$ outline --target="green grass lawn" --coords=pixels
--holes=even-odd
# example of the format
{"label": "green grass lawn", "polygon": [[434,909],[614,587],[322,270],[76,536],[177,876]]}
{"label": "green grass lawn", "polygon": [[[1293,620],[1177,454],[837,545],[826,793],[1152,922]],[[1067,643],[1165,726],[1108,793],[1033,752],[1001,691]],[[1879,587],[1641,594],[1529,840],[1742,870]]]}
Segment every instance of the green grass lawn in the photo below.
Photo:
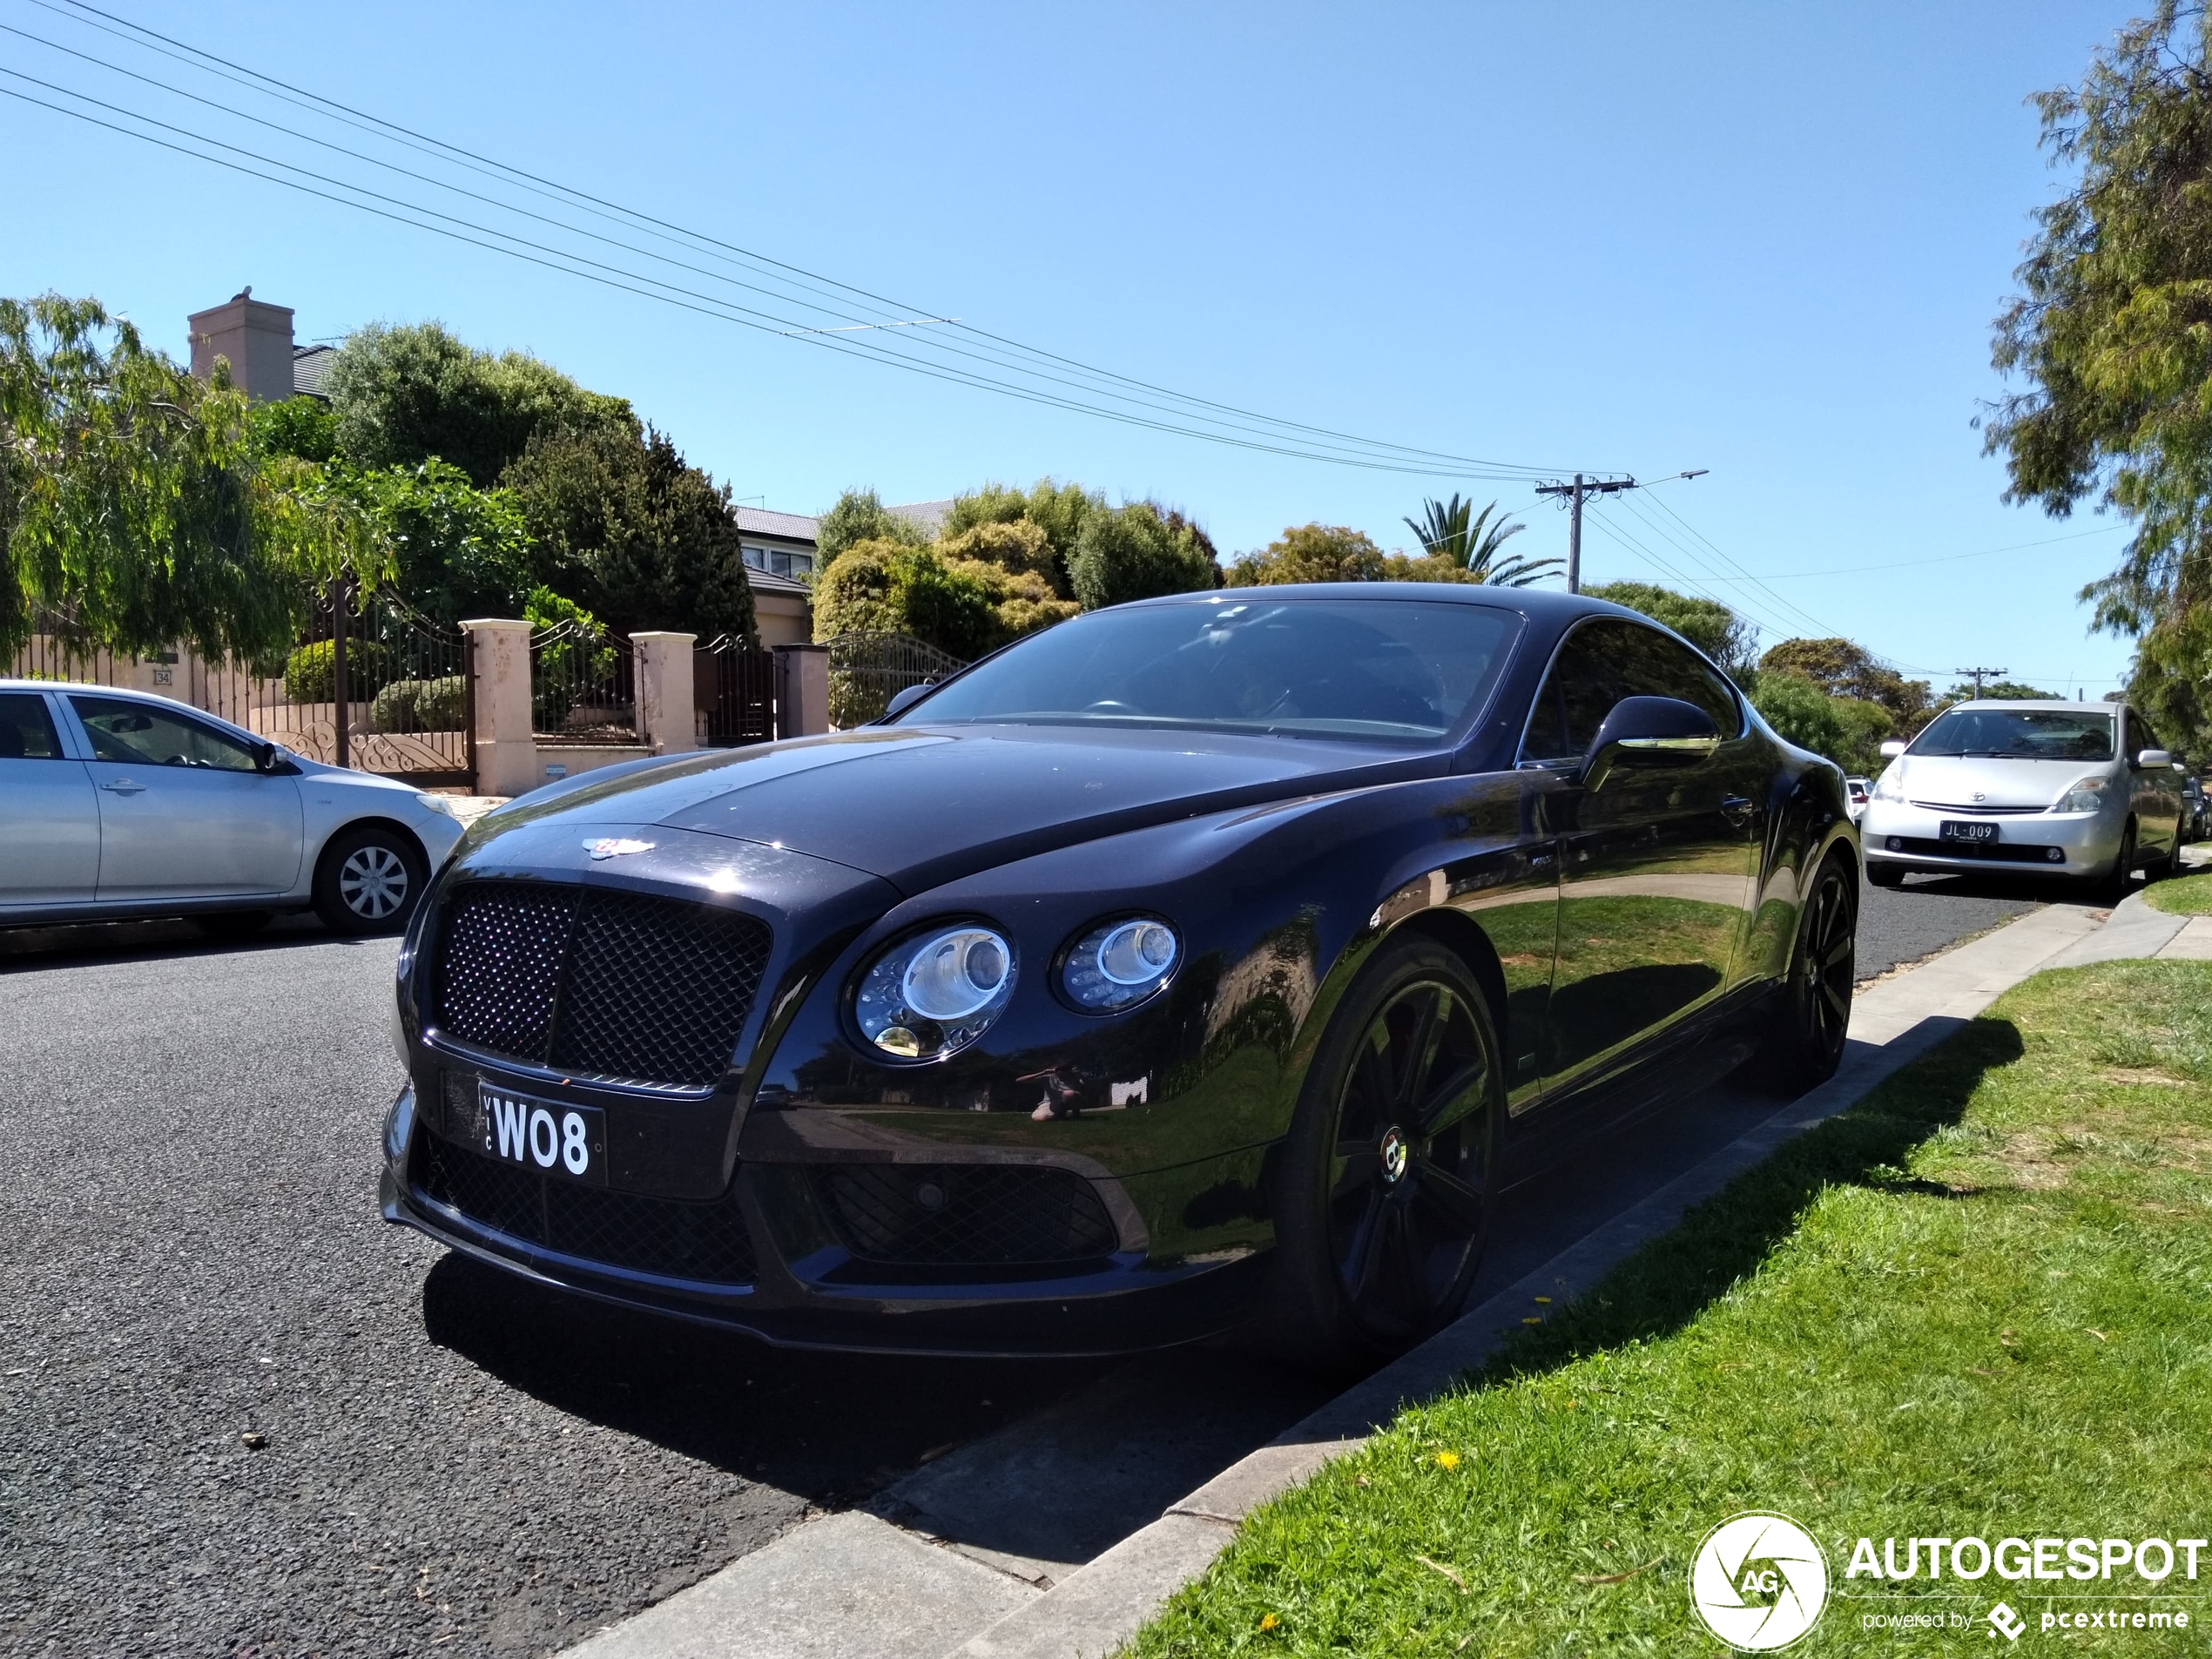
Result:
{"label": "green grass lawn", "polygon": [[[2187,1599],[2120,1605],[2189,1611],[2189,1631],[2091,1631],[2075,1639],[2112,1652],[2202,1651],[2212,1632],[2212,1549],[2197,1581],[2011,1582],[1845,1578],[1856,1539],[1896,1537],[2202,1537],[2212,1532],[2212,963],[2136,961],[2041,974],[1844,1116],[1801,1137],[1566,1309],[1531,1305],[1532,1325],[1481,1379],[1401,1418],[1366,1448],[1251,1516],[1231,1548],[1132,1643],[1137,1656],[1716,1653],[1687,1602],[1686,1568],[1708,1528],[1744,1508],[1777,1509],[1803,1522],[1826,1547],[1833,1592],[1825,1616],[1793,1653],[2004,1649],[1981,1617],[2001,1596],[2030,1621],[2029,1647],[2045,1609],[2114,1604],[2053,1601],[2063,1592],[2162,1590]],[[1967,1629],[1896,1635],[1861,1629],[1863,1615],[1962,1611]]]}
{"label": "green grass lawn", "polygon": [[2153,907],[2169,914],[2188,915],[2212,914],[2212,873],[2188,876],[2154,884],[2144,889],[2146,902]]}

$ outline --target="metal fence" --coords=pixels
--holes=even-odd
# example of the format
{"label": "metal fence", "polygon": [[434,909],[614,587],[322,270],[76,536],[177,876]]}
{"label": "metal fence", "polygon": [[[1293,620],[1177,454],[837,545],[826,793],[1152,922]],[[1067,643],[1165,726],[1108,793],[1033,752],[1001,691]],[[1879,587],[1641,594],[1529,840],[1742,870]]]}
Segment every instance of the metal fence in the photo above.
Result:
{"label": "metal fence", "polygon": [[587,624],[567,622],[534,631],[530,637],[533,734],[541,742],[591,745],[629,745],[637,743],[634,650],[627,638]]}
{"label": "metal fence", "polygon": [[835,729],[850,729],[882,717],[892,696],[908,686],[934,683],[965,666],[964,661],[912,636],[892,633],[854,633],[838,636],[828,642],[829,721]]}
{"label": "metal fence", "polygon": [[466,637],[457,626],[436,623],[391,595],[326,592],[315,597],[296,644],[280,661],[258,665],[205,660],[185,650],[135,658],[76,644],[64,619],[43,616],[10,671],[13,675],[138,689],[174,698],[317,761],[398,777],[428,786],[474,786],[474,712]]}
{"label": "metal fence", "polygon": [[693,663],[694,703],[703,722],[702,740],[711,746],[733,746],[772,740],[776,735],[775,683],[776,664],[774,653],[739,636],[725,635],[695,651]]}

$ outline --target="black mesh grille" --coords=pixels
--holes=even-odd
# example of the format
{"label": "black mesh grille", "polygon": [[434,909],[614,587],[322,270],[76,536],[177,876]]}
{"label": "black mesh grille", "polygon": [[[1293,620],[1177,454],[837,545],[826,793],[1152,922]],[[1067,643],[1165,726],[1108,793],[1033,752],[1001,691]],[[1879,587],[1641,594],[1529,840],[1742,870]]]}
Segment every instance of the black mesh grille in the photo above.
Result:
{"label": "black mesh grille", "polygon": [[954,1165],[844,1164],[824,1167],[817,1172],[842,1241],[855,1256],[871,1261],[903,1264],[1001,1265],[1076,1261],[1108,1255],[1119,1242],[1110,1217],[1092,1184],[1069,1170],[1017,1164]]}
{"label": "black mesh grille", "polygon": [[494,1051],[537,1058],[546,1053],[560,969],[579,890],[549,888],[511,883],[464,886],[456,892],[445,914],[439,1004],[440,1023],[454,1036]]}
{"label": "black mesh grille", "polygon": [[768,960],[772,934],[765,923],[747,914],[681,900],[585,887],[555,887],[510,880],[463,884],[448,903],[437,965],[436,1021],[446,1034],[483,1049],[577,1073],[688,1087],[711,1087],[728,1066]]}
{"label": "black mesh grille", "polygon": [[769,955],[770,929],[758,919],[744,913],[645,896],[591,890],[577,919],[552,1056],[556,1066],[615,1076],[711,1084],[727,1066]]}
{"label": "black mesh grille", "polygon": [[561,1181],[454,1146],[433,1135],[419,1135],[410,1169],[412,1182],[422,1196],[489,1228],[550,1251],[620,1268],[707,1284],[750,1284],[757,1273],[752,1245],[733,1194],[702,1204],[624,1193]]}

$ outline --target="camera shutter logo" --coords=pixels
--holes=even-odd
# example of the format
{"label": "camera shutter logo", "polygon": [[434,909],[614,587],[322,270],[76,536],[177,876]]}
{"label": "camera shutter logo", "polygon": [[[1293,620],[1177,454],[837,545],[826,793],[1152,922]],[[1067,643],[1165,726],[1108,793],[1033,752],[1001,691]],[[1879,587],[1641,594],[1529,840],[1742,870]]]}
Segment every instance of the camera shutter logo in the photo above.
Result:
{"label": "camera shutter logo", "polygon": [[1692,1605],[1706,1629],[1723,1644],[1740,1651],[1764,1652],[1784,1649],[1804,1635],[1818,1620],[1828,1597],[1829,1575],[1824,1554],[1817,1541],[1797,1522],[1779,1514],[1755,1512],[1731,1516],[1708,1533],[1692,1560],[1689,1586]]}

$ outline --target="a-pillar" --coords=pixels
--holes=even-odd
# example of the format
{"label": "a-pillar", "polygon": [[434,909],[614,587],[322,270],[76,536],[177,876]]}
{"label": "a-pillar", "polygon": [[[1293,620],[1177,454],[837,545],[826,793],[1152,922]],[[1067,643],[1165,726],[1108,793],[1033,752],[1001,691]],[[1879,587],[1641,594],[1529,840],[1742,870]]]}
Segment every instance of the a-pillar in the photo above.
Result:
{"label": "a-pillar", "polygon": [[539,785],[533,725],[529,622],[507,619],[475,619],[460,624],[469,637],[476,789],[482,794],[512,797],[525,792]]}
{"label": "a-pillar", "polygon": [[823,644],[787,644],[774,647],[777,711],[776,736],[780,738],[822,733],[830,730],[828,703],[828,647]]}
{"label": "a-pillar", "polygon": [[635,680],[639,738],[657,754],[691,752],[698,746],[693,692],[695,633],[648,631],[631,636],[636,653]]}

